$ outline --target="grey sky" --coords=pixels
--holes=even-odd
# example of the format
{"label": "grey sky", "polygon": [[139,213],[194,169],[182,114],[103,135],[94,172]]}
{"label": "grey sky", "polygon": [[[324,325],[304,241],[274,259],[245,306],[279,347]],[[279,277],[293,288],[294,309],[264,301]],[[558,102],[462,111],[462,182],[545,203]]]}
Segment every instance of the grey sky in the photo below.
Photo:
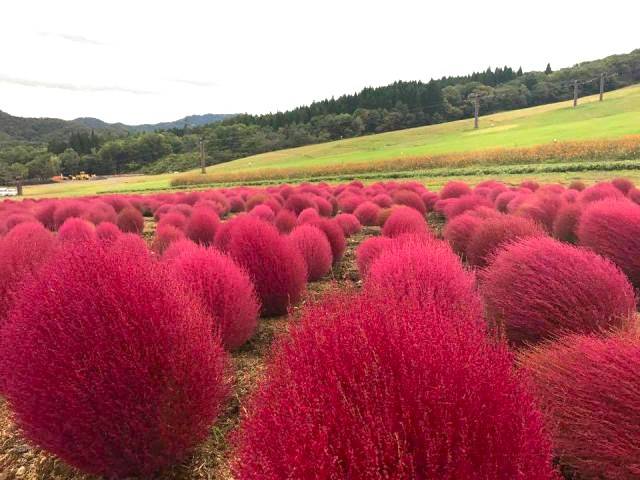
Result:
{"label": "grey sky", "polygon": [[452,74],[462,74],[499,65],[542,70],[548,61],[556,68],[640,47],[636,21],[640,16],[640,1],[611,0],[603,4],[572,0],[502,1],[497,0],[436,2],[400,0],[384,2],[372,0],[270,1],[235,0],[231,2],[183,0],[179,2],[149,1],[67,1],[23,0],[0,2],[0,109],[19,116],[50,116],[68,119],[91,115],[111,122],[142,123],[173,120],[190,114],[275,111],[397,80],[426,79]]}

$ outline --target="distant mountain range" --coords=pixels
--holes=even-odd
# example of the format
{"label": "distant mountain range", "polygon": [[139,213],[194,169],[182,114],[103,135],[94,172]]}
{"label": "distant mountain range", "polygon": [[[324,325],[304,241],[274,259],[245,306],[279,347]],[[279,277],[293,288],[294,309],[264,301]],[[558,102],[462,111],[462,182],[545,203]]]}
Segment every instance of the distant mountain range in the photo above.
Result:
{"label": "distant mountain range", "polygon": [[234,114],[215,114],[191,115],[175,121],[152,124],[128,125],[121,123],[108,123],[96,118],[87,117],[79,118],[69,121],[52,118],[30,118],[13,116],[0,110],[0,141],[37,142],[47,142],[53,139],[67,139],[71,133],[81,131],[89,131],[94,130],[98,133],[107,133],[117,136],[140,132],[144,132],[177,128],[200,126],[220,121]]}

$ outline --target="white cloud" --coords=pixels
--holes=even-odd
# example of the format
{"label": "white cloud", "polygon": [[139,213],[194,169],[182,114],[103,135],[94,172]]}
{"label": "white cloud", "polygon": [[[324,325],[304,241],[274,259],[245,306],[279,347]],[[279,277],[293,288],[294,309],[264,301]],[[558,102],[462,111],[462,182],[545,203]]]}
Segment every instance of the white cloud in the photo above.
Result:
{"label": "white cloud", "polygon": [[548,61],[556,68],[640,47],[636,33],[640,4],[626,0],[610,0],[604,9],[591,8],[585,2],[546,0],[525,3],[502,0],[439,2],[404,0],[389,2],[370,0],[279,1],[237,0],[232,2],[184,0],[180,3],[148,0],[78,1],[25,0],[0,3],[2,57],[0,75],[23,82],[0,83],[0,109],[19,115],[62,117],[96,116],[110,122],[143,123],[171,120],[195,113],[256,112],[283,110],[327,97],[354,92],[366,86],[384,85],[398,79],[411,80],[465,73],[505,64],[526,69],[543,69]]}

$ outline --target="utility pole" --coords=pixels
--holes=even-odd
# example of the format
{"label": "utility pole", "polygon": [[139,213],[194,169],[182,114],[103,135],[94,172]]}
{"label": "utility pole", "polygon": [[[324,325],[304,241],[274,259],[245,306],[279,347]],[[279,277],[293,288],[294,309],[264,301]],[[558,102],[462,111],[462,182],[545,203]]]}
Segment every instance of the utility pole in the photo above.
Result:
{"label": "utility pole", "polygon": [[468,97],[473,98],[474,102],[474,129],[478,129],[479,127],[479,117],[480,101],[479,103],[480,98],[479,94],[475,93],[473,93]]}
{"label": "utility pole", "polygon": [[204,174],[206,173],[205,156],[204,140],[201,138],[199,142],[200,155],[200,159],[201,173]]}
{"label": "utility pole", "polygon": [[605,78],[606,74],[605,73],[601,73],[600,76],[600,82],[599,97],[599,101],[603,101],[604,86],[605,82]]}
{"label": "utility pole", "polygon": [[20,177],[16,177],[16,192],[17,196],[22,196],[23,194],[23,187],[22,178]]}
{"label": "utility pole", "polygon": [[574,88],[574,92],[573,105],[574,108],[577,107],[578,97],[578,80],[574,80],[573,84]]}

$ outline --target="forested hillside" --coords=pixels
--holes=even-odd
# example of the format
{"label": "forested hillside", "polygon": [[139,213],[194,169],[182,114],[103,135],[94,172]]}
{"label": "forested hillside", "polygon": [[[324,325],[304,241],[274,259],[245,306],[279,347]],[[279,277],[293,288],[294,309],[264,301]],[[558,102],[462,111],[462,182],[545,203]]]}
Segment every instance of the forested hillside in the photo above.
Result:
{"label": "forested hillside", "polygon": [[[399,81],[387,86],[374,88],[368,87],[357,93],[320,101],[288,111],[259,115],[235,115],[218,122],[198,127],[195,117],[185,117],[181,126],[158,132],[129,133],[123,137],[118,130],[96,129],[98,119],[78,119],[72,122],[43,118],[36,124],[0,113],[0,180],[8,181],[18,176],[31,179],[45,179],[60,173],[67,175],[83,170],[91,173],[106,174],[137,172],[158,173],[177,171],[196,167],[199,162],[197,152],[199,140],[204,140],[208,165],[265,152],[353,137],[451,121],[472,116],[474,107],[469,95],[479,95],[481,115],[549,103],[572,98],[574,81],[578,81],[580,96],[598,92],[601,73],[605,75],[605,91],[617,89],[640,81],[640,48],[630,53],[582,63],[555,72],[550,64],[540,71],[525,72],[511,66],[491,68],[465,76],[445,77],[428,81]],[[116,129],[127,127],[120,124],[104,124]]]}

